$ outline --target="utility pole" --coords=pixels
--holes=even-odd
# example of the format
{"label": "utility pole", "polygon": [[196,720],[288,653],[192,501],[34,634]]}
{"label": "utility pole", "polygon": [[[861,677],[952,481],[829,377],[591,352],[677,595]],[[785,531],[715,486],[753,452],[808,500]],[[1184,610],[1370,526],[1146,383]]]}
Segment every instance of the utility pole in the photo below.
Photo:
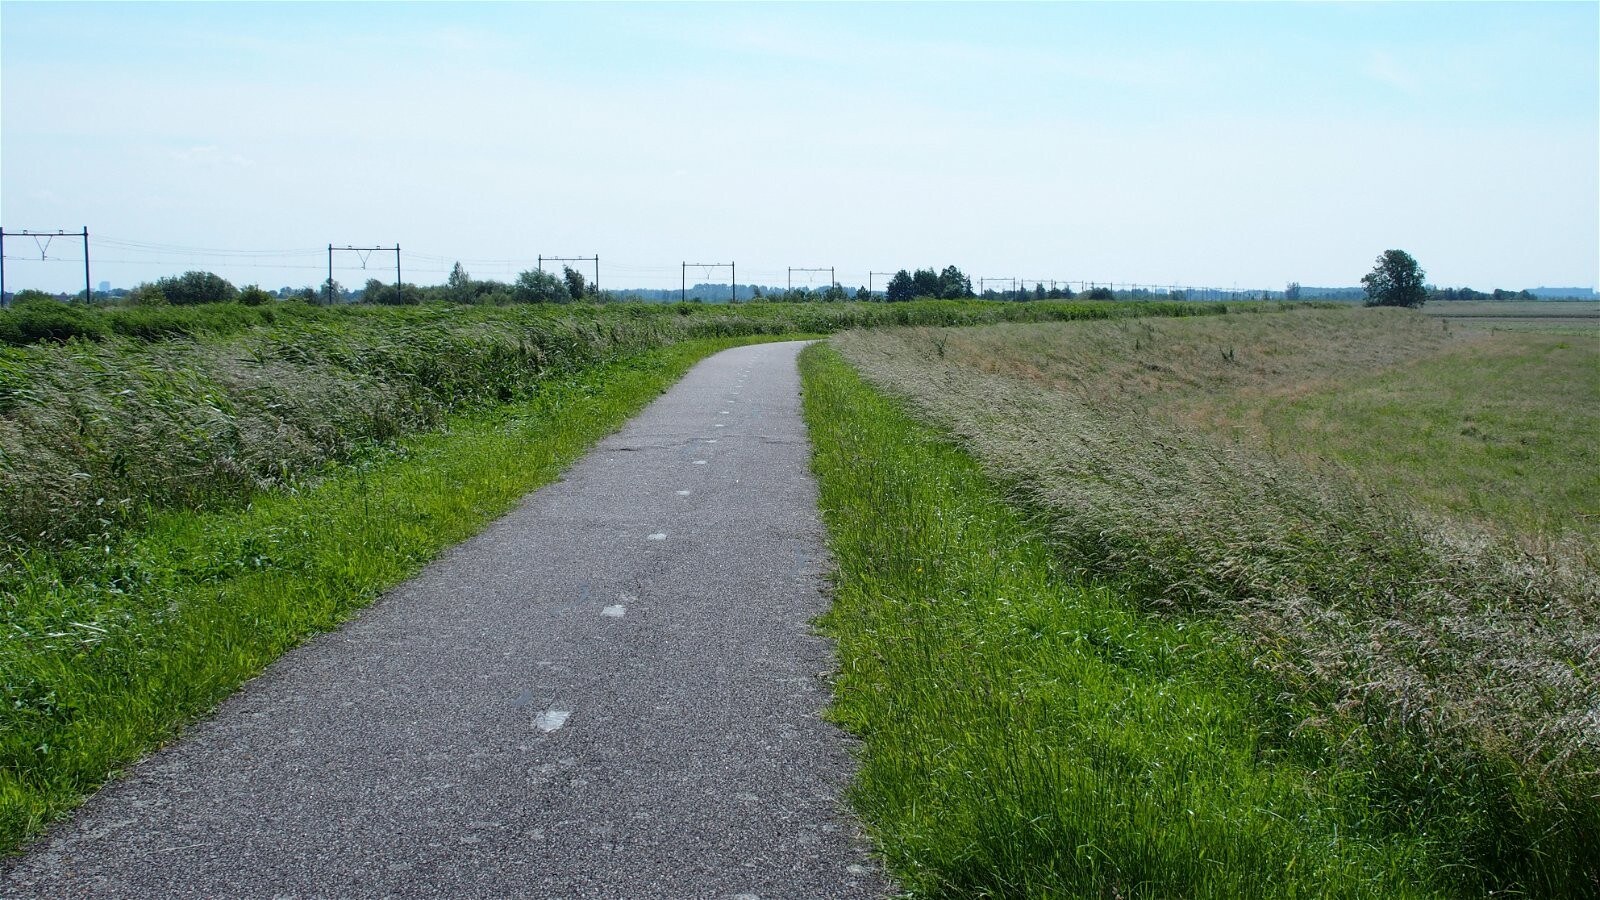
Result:
{"label": "utility pole", "polygon": [[[85,304],[92,303],[93,300],[89,253],[89,233],[86,225],[79,233],[69,233],[59,229],[55,232],[15,231],[10,233],[11,237],[27,236],[36,239],[42,237],[47,238],[41,249],[41,260],[46,259],[45,249],[49,244],[49,239],[59,236],[80,236],[83,240],[85,284]],[[0,300],[4,295],[4,239],[7,235],[3,228],[0,228]]]}

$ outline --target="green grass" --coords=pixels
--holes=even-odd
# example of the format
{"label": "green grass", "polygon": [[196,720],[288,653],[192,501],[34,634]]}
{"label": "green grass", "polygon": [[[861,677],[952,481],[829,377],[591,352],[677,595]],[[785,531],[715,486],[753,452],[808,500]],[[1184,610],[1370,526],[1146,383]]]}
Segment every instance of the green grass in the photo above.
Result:
{"label": "green grass", "polygon": [[1279,451],[1337,465],[1383,492],[1404,496],[1446,516],[1488,525],[1506,533],[1553,537],[1575,532],[1592,543],[1600,534],[1600,337],[1502,332],[1414,362],[1241,411],[1262,421],[1266,440]]}
{"label": "green grass", "polygon": [[840,664],[833,717],[862,738],[862,768],[852,796],[896,877],[918,897],[1253,897],[1428,896],[1428,841],[1421,836],[1385,832],[1362,805],[1363,780],[1325,765],[1329,754],[1312,736],[1298,741],[1284,728],[1261,728],[1261,715],[1282,714],[1261,697],[1274,693],[1223,632],[1196,618],[1153,618],[1113,585],[1074,578],[1035,524],[1016,512],[966,453],[866,386],[830,348],[805,350],[801,363],[823,513],[837,565],[834,606],[822,625],[837,640]]}
{"label": "green grass", "polygon": [[708,353],[756,339],[728,338],[683,342],[550,379],[521,401],[453,418],[446,429],[402,439],[388,449],[373,449],[302,492],[267,492],[244,509],[169,513],[111,543],[93,563],[43,552],[26,553],[2,585],[0,675],[4,706],[0,719],[0,844],[13,848],[100,785],[110,773],[175,735],[184,722],[204,713],[285,651],[315,633],[330,629],[446,548],[478,531],[529,491],[547,483],[603,435],[615,429]]}
{"label": "green grass", "polygon": [[[896,398],[982,465],[981,473],[1029,514],[1036,536],[1063,571],[1105,582],[1152,627],[1200,628],[1205,646],[1235,660],[1206,669],[1225,722],[1234,697],[1254,698],[1244,717],[1267,761],[1303,767],[1339,785],[1312,798],[1338,797],[1339,833],[1383,849],[1412,846],[1427,861],[1416,884],[1456,894],[1593,895],[1600,892],[1600,768],[1600,738],[1592,719],[1600,677],[1600,586],[1592,556],[1445,528],[1411,496],[1374,490],[1339,469],[1312,468],[1251,438],[1262,426],[1230,411],[1237,406],[1275,410],[1299,397],[1336,395],[1341,386],[1484,348],[1486,338],[1405,311],[1350,309],[1208,319],[988,326],[971,329],[893,329],[842,334],[829,342],[878,389]],[[883,541],[867,559],[945,560],[990,542],[937,533],[923,546],[897,550],[898,535],[975,518],[907,487],[862,507],[860,531]],[[923,440],[902,453],[890,438],[858,455],[882,460],[854,476],[861,484],[892,466],[937,471],[938,441]],[[957,583],[960,592],[1019,600],[1011,571],[993,571]],[[1560,395],[1526,392],[1554,424],[1582,414]],[[1011,663],[971,682],[1010,685],[1000,675],[1031,670]],[[1208,791],[1253,790],[1220,775]],[[1045,865],[1022,853],[1013,860],[1023,873]],[[907,640],[887,626],[873,627],[889,643]],[[1278,884],[1275,864],[1264,863],[1263,884]],[[1293,804],[1262,808],[1299,819]],[[1166,690],[1154,680],[1129,693]],[[1057,649],[1041,642],[1040,657],[1048,662]],[[944,597],[938,584],[921,596]]]}

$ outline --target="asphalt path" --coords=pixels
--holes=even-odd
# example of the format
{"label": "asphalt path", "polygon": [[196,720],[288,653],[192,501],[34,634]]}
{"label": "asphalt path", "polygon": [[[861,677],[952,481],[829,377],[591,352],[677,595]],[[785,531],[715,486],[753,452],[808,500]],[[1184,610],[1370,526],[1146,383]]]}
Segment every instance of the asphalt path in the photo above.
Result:
{"label": "asphalt path", "polygon": [[852,898],[889,893],[840,797],[853,767],[844,735],[821,719],[832,650],[808,625],[826,606],[820,578],[827,566],[799,403],[798,342],[749,346],[712,356],[565,475],[339,629],[289,653],[170,746],[132,768],[26,853],[4,864],[5,896],[294,897]]}

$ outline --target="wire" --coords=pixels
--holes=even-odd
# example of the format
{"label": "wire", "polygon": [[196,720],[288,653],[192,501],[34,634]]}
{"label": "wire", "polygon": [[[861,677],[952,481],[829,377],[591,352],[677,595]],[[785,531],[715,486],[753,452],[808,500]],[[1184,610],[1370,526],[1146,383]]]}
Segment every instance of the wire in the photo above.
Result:
{"label": "wire", "polygon": [[228,257],[273,257],[314,255],[324,252],[325,248],[287,249],[279,250],[245,250],[197,247],[138,241],[106,236],[92,236],[94,242],[137,252],[161,253],[195,255],[208,255]]}

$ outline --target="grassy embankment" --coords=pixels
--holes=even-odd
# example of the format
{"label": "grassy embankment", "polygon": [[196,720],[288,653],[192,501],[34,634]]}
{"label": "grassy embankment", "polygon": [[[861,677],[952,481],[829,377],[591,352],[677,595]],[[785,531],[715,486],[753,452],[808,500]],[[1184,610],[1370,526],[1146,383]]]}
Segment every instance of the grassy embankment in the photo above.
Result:
{"label": "grassy embankment", "polygon": [[21,344],[0,351],[0,628],[0,841],[12,848],[125,764],[166,739],[303,638],[335,624],[539,486],[709,352],[738,342],[879,323],[936,323],[1214,311],[1153,305],[922,303],[820,306],[321,309],[296,305],[70,311],[86,333],[64,342],[27,331],[58,311],[0,313],[0,333]]}
{"label": "grassy embankment", "polygon": [[[1242,404],[1289,416],[1282,404],[1406,374],[1444,384],[1406,396],[1412,404],[1441,396],[1472,410],[1505,400],[1503,389],[1456,375],[1528,335],[1466,336],[1411,313],[1351,310],[1209,320],[898,330],[836,337],[838,349],[894,402],[883,399],[822,348],[805,356],[808,408],[838,572],[838,600],[827,624],[840,639],[839,718],[866,740],[857,800],[899,876],[925,895],[1265,896],[1454,895],[1501,891],[1539,896],[1593,895],[1600,887],[1595,708],[1600,603],[1582,529],[1559,523],[1564,540],[1526,541],[1527,517],[1456,517],[1446,502],[1423,512],[1392,471],[1523,478],[1470,463],[1485,447],[1448,445],[1459,461],[1425,460],[1413,445],[1429,441],[1397,428],[1370,481],[1355,466],[1308,466],[1232,416]],[[1596,387],[1583,359],[1528,345],[1520,354],[1583,384],[1575,398],[1546,393],[1544,417],[1590,435],[1600,426]],[[1581,510],[1594,496],[1587,449],[1534,440],[1528,468]]]}

